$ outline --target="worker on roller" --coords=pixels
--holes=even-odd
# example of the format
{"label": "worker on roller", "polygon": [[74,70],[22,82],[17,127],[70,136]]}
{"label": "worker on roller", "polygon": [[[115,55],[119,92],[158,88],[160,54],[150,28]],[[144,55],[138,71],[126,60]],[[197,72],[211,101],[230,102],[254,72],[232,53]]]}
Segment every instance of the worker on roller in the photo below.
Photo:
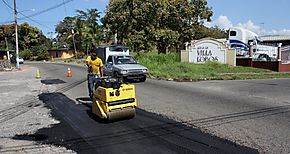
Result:
{"label": "worker on roller", "polygon": [[95,89],[94,89],[99,78],[103,76],[103,63],[101,59],[97,56],[97,52],[93,50],[91,53],[91,56],[88,56],[86,60],[86,64],[88,68],[88,76],[87,74],[88,85],[89,95],[91,99],[93,98],[93,94]]}

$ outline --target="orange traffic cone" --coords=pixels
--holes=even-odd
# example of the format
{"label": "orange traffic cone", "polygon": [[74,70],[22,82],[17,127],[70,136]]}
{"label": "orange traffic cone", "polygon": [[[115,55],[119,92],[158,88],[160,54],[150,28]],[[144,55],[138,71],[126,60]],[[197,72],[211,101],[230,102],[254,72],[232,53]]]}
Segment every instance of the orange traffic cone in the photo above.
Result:
{"label": "orange traffic cone", "polygon": [[67,77],[72,77],[72,73],[70,68],[68,68],[67,73]]}

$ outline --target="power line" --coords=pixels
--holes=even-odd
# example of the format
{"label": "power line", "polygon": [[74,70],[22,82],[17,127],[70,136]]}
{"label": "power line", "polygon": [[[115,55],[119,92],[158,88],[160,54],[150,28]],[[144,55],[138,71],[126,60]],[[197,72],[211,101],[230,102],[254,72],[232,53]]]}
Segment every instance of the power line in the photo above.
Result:
{"label": "power line", "polygon": [[[41,23],[26,15],[21,12],[19,12],[15,11],[18,13],[25,17],[25,18],[17,18],[21,20],[23,19],[27,19],[26,18],[39,25],[40,25],[50,30],[51,30],[53,29]],[[13,10],[15,9],[13,8],[4,0],[1,1],[9,8]],[[69,0],[65,2],[68,3],[69,1],[73,1],[72,0]],[[14,21],[9,21],[6,23],[10,23]],[[42,10],[41,12],[43,12]]]}
{"label": "power line", "polygon": [[[18,13],[25,17],[24,19],[29,19],[30,20],[35,23],[44,27],[50,30],[54,30],[52,28],[48,27],[48,26],[43,24],[28,16],[27,16],[24,14],[20,12]],[[23,20],[23,19],[19,19],[22,20]]]}
{"label": "power line", "polygon": [[[7,10],[8,14],[13,14],[13,11],[9,8],[6,6],[5,9]],[[12,18],[8,16],[7,17],[5,21],[10,20]]]}
{"label": "power line", "polygon": [[[46,9],[32,14],[27,16],[24,17],[26,18],[18,18],[21,20],[27,18],[36,16],[44,13],[59,7],[68,3],[74,0],[67,0],[65,1],[64,1],[61,3]],[[66,9],[65,10],[66,12]]]}
{"label": "power line", "polygon": [[[67,15],[67,11],[65,3],[64,6],[66,17]],[[63,4],[65,1],[63,0]]]}
{"label": "power line", "polygon": [[4,0],[1,1],[9,8],[13,10],[15,10]]}

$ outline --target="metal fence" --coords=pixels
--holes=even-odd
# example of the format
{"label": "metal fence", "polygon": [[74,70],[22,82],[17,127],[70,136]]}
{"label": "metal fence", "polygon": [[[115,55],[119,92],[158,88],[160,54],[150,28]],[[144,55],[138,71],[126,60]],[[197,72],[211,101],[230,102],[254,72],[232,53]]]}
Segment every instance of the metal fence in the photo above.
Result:
{"label": "metal fence", "polygon": [[281,58],[282,64],[289,64],[290,62],[290,46],[283,46],[281,49]]}

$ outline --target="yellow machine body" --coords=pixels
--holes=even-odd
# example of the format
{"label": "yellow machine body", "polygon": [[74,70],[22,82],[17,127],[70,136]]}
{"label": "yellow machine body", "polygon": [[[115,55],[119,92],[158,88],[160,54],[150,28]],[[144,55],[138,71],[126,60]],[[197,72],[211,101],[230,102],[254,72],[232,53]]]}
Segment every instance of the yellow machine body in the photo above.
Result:
{"label": "yellow machine body", "polygon": [[121,84],[119,88],[118,89],[110,88],[99,86],[94,94],[92,108],[92,112],[102,119],[106,119],[110,121],[126,118],[131,118],[135,116],[135,109],[137,105],[136,101],[135,90],[135,86],[132,84]]}

